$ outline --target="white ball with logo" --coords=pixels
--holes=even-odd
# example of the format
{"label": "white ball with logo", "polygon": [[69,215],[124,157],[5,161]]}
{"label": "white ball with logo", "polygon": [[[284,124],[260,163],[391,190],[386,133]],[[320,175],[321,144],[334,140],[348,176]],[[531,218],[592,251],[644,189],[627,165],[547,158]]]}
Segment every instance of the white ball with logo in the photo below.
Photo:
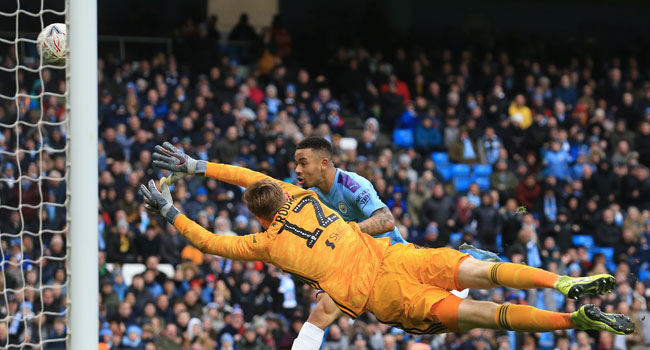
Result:
{"label": "white ball with logo", "polygon": [[43,29],[38,36],[37,41],[37,48],[44,64],[61,66],[65,64],[67,44],[66,25],[62,23],[53,23]]}

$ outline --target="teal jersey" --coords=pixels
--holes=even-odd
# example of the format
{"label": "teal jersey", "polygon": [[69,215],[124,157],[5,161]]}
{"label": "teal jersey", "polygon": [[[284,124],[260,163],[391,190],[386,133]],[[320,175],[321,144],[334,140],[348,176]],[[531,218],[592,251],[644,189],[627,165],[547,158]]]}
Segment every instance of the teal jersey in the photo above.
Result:
{"label": "teal jersey", "polygon": [[[329,193],[325,194],[321,192],[318,188],[309,188],[318,194],[320,201],[337,212],[347,221],[361,222],[367,219],[377,210],[387,207],[381,200],[370,181],[358,174],[337,169],[333,186]],[[382,234],[374,236],[375,238],[390,237],[391,244],[402,243],[407,244],[395,226],[393,230]]]}

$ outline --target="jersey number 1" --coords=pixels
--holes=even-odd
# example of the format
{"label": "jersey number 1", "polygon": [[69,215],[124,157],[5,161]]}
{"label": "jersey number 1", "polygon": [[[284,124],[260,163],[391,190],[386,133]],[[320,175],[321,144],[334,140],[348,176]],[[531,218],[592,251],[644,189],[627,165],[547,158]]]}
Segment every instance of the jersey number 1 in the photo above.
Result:
{"label": "jersey number 1", "polygon": [[[325,228],[340,218],[335,214],[333,214],[326,216],[318,200],[312,197],[306,197],[299,202],[293,210],[296,213],[300,212],[307,204],[311,203],[313,206],[317,221],[321,227]],[[286,230],[306,240],[307,247],[312,248],[324,230],[317,228],[312,232],[306,230],[287,221],[286,220],[281,230]],[[333,245],[327,245],[334,249]]]}

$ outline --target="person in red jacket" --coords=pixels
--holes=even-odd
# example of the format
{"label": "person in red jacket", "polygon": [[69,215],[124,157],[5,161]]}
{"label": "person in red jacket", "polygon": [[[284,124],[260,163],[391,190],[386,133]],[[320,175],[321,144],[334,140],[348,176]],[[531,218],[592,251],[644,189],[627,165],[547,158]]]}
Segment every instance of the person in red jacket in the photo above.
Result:
{"label": "person in red jacket", "polygon": [[537,182],[535,178],[532,174],[529,174],[520,182],[516,189],[516,197],[519,205],[526,207],[529,211],[533,210],[535,202],[540,195],[541,191],[541,186]]}
{"label": "person in red jacket", "polygon": [[389,89],[390,84],[394,84],[397,88],[396,94],[403,98],[403,104],[406,105],[410,100],[410,93],[407,84],[402,81],[398,80],[397,75],[391,74],[388,81],[381,86],[381,94],[385,94]]}

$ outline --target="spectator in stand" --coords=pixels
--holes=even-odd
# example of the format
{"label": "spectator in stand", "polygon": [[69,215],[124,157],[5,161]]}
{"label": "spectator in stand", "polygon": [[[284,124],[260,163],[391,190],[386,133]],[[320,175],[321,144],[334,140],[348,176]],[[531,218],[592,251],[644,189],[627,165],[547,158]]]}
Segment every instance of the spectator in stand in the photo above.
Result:
{"label": "spectator in stand", "polygon": [[160,256],[162,262],[171,264],[176,265],[180,263],[181,261],[180,253],[185,246],[187,245],[187,241],[172,227],[167,226],[165,232],[161,238],[161,252]]}
{"label": "spectator in stand", "polygon": [[284,25],[282,17],[277,13],[273,18],[270,30],[270,34],[276,46],[277,46],[278,54],[281,58],[286,58],[290,55],[292,46],[292,40],[291,35],[287,29]]}
{"label": "spectator in stand", "polygon": [[553,141],[551,144],[551,149],[547,151],[544,157],[545,170],[544,171],[545,175],[551,175],[559,179],[564,180],[569,180],[569,164],[571,160],[569,153],[561,148],[561,143],[558,141]]}
{"label": "spectator in stand", "polygon": [[376,147],[372,132],[368,130],[364,130],[361,136],[361,138],[357,144],[357,156],[360,156],[371,159],[376,159],[379,153],[379,149],[380,148]]}
{"label": "spectator in stand", "polygon": [[152,225],[147,225],[144,235],[138,236],[135,241],[136,249],[138,255],[137,262],[145,262],[148,258],[152,256],[156,257],[160,256],[161,246],[161,239],[157,228]]}
{"label": "spectator in stand", "polygon": [[383,95],[390,90],[391,86],[395,86],[395,94],[401,97],[404,105],[408,104],[411,99],[409,90],[407,85],[402,81],[398,79],[397,75],[391,74],[388,78],[387,82],[381,86],[381,91]]}
{"label": "spectator in stand", "polygon": [[497,235],[501,232],[501,218],[499,215],[498,210],[494,207],[492,197],[489,193],[482,193],[480,206],[473,209],[470,220],[476,220],[477,233],[478,239],[481,248],[491,251],[499,251],[496,242]]}
{"label": "spectator in stand", "polygon": [[618,145],[621,140],[626,140],[630,149],[634,149],[634,144],[635,136],[633,132],[627,129],[626,121],[623,119],[617,119],[615,123],[614,129],[610,135],[610,144],[614,145]]}
{"label": "spectator in stand", "polygon": [[539,202],[535,206],[536,210],[541,212],[541,220],[542,225],[545,225],[555,223],[557,220],[559,210],[562,206],[562,204],[559,200],[555,189],[552,185],[546,185],[543,189],[543,195],[539,198]]}
{"label": "spectator in stand", "polygon": [[495,165],[495,169],[490,176],[490,180],[491,188],[498,191],[501,197],[509,198],[510,197],[514,197],[516,189],[519,183],[514,173],[508,170],[508,165],[507,160],[503,159],[499,159]]}
{"label": "spectator in stand", "polygon": [[415,147],[421,155],[426,156],[433,152],[442,150],[442,136],[439,129],[439,124],[437,128],[434,119],[428,116],[423,116],[415,129]]}
{"label": "spectator in stand", "polygon": [[106,241],[107,247],[107,261],[111,262],[126,263],[131,263],[136,261],[137,257],[135,238],[135,234],[130,229],[125,219],[118,222],[116,227],[105,232],[104,240]]}
{"label": "spectator in stand", "polygon": [[442,184],[437,184],[432,187],[431,197],[424,202],[419,218],[420,223],[422,228],[425,229],[432,224],[439,230],[442,238],[438,243],[443,245],[447,243],[444,240],[451,230],[456,225],[453,219],[453,215],[455,210],[455,204],[453,200],[449,195],[445,194],[444,188]]}
{"label": "spectator in stand", "polygon": [[650,121],[642,121],[640,125],[638,132],[636,135],[634,144],[636,149],[639,154],[639,162],[645,166],[650,167]]}
{"label": "spectator in stand", "polygon": [[499,137],[495,132],[494,127],[487,127],[484,132],[484,134],[481,139],[486,156],[487,163],[491,165],[495,164],[499,157],[499,153],[501,149],[502,145],[501,141]]}
{"label": "spectator in stand", "polygon": [[528,128],[532,123],[532,115],[530,109],[526,104],[525,98],[523,94],[517,94],[515,97],[508,110],[508,114],[509,114],[512,121],[517,124],[520,128],[524,130]]}
{"label": "spectator in stand", "polygon": [[631,151],[630,143],[626,140],[620,140],[616,144],[616,150],[612,156],[611,161],[614,164],[621,163],[628,164],[632,160],[638,160],[639,154],[635,151]]}
{"label": "spectator in stand", "polygon": [[[230,33],[228,39],[234,42],[240,42],[244,45],[251,45],[255,43],[258,39],[258,35],[253,28],[248,22],[248,16],[246,13],[242,13],[239,21]],[[252,50],[243,50],[242,56],[248,59],[250,54]]]}
{"label": "spectator in stand", "polygon": [[450,144],[449,149],[449,158],[452,162],[470,164],[486,163],[485,151],[482,143],[472,139],[466,129],[461,129],[459,132],[459,136],[458,140]]}
{"label": "spectator in stand", "polygon": [[415,109],[415,103],[411,101],[407,104],[405,109],[397,123],[396,127],[400,129],[408,129],[414,132],[418,122],[418,116]]}
{"label": "spectator in stand", "polygon": [[560,86],[555,89],[553,93],[554,98],[561,100],[565,104],[570,111],[577,105],[578,97],[576,88],[573,86],[571,84],[570,78],[568,74],[563,74],[560,79]]}
{"label": "spectator in stand", "polygon": [[615,194],[618,188],[618,183],[615,175],[611,170],[610,164],[603,160],[598,165],[598,171],[588,180],[589,184],[590,192],[598,198],[599,207],[603,207],[615,199]]}
{"label": "spectator in stand", "polygon": [[620,227],[614,223],[614,214],[611,209],[604,209],[602,216],[602,221],[597,224],[595,230],[593,234],[596,245],[604,247],[608,247],[617,248],[621,240],[622,233]]}
{"label": "spectator in stand", "polygon": [[537,199],[541,193],[541,186],[537,182],[534,175],[528,175],[520,181],[516,189],[516,193],[517,201],[520,205],[525,207],[530,211],[535,210],[535,203]]}
{"label": "spectator in stand", "polygon": [[385,91],[382,91],[381,100],[381,120],[382,128],[388,130],[393,129],[401,115],[404,98],[398,94],[398,87],[395,82],[387,83]]}
{"label": "spectator in stand", "polygon": [[517,211],[517,201],[513,198],[507,198],[505,206],[499,209],[501,223],[502,225],[502,239],[503,251],[506,251],[510,245],[511,245],[516,241],[518,233],[522,226],[522,217]]}

